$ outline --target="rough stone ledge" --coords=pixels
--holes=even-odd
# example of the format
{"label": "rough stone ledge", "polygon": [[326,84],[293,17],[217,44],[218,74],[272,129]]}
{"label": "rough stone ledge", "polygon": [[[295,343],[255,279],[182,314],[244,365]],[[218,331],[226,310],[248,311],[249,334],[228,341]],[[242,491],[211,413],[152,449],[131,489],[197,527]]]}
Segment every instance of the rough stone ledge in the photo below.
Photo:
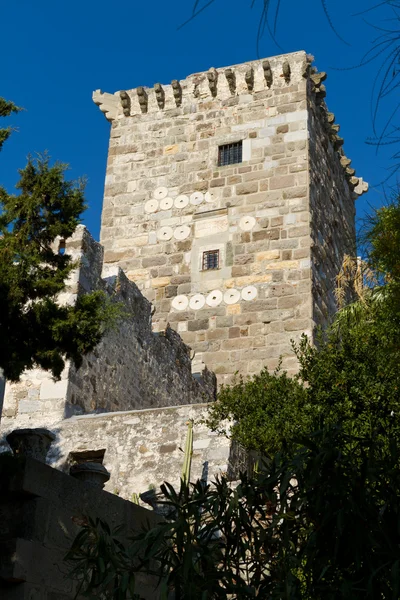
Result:
{"label": "rough stone ledge", "polygon": [[[95,419],[99,419],[116,417],[121,418],[125,416],[133,415],[134,416],[139,414],[148,413],[165,412],[169,411],[184,410],[192,407],[194,405],[188,404],[183,404],[181,405],[156,408],[136,409],[135,410],[107,412],[86,414],[82,415],[74,415],[69,418],[64,420],[65,425],[72,423],[76,420]],[[196,403],[196,408],[200,409],[202,408],[206,409],[210,403],[206,402],[207,403]]]}

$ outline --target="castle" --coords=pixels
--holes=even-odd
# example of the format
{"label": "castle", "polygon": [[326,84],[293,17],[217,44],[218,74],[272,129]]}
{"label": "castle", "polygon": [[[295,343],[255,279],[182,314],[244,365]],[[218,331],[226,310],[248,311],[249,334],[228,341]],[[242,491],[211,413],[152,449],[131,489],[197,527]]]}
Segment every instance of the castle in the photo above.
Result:
{"label": "castle", "polygon": [[[317,72],[305,52],[299,52],[192,75],[182,81],[108,94],[97,90],[92,97],[111,124],[100,246],[82,226],[66,244],[66,250],[81,261],[60,301],[70,302],[85,290],[100,289],[119,296],[127,312],[117,331],[108,332],[78,370],[68,364],[59,383],[38,369],[25,374],[20,383],[6,386],[2,425],[5,432],[18,427],[49,427],[58,435],[51,454],[51,463],[66,471],[71,460],[87,457],[102,461],[112,474],[106,488],[127,498],[163,481],[178,481],[188,418],[197,422],[215,396],[216,384],[231,382],[235,372],[250,376],[265,367],[273,371],[282,359],[282,367],[293,375],[297,368],[290,343],[305,332],[312,338],[316,325],[326,325],[335,310],[334,285],[345,254],[355,253],[354,200],[369,188],[350,166],[334,116],[325,106],[325,74]],[[228,470],[230,442],[209,432],[203,423],[194,428],[193,478]]]}

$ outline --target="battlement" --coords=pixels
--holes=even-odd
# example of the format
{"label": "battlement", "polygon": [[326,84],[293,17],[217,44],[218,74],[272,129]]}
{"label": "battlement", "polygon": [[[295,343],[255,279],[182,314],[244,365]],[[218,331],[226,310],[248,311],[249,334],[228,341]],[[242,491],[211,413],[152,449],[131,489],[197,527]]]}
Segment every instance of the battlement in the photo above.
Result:
{"label": "battlement", "polygon": [[184,80],[173,80],[168,86],[157,82],[153,88],[140,86],[134,89],[118,91],[114,94],[104,93],[100,90],[96,90],[93,94],[93,100],[99,107],[109,121],[128,116],[137,117],[143,114],[164,111],[167,116],[175,116],[169,111],[181,108],[186,113],[194,103],[201,103],[215,100],[225,102],[225,106],[231,106],[237,96],[259,93],[271,89],[287,89],[290,85],[308,77],[310,64],[310,57],[303,52],[297,52],[217,69],[212,67],[207,71],[190,75]]}

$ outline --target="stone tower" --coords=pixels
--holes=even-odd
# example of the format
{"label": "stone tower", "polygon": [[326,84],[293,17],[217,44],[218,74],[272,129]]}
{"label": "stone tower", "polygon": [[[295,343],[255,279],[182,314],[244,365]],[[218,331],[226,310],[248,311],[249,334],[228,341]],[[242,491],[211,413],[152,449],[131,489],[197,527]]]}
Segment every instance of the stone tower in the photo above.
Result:
{"label": "stone tower", "polygon": [[299,52],[192,75],[181,81],[109,94],[96,91],[92,98],[112,124],[102,217],[101,242],[105,249],[105,262],[118,264],[156,307],[153,322],[160,332],[169,323],[195,351],[194,364],[204,363],[217,374],[220,382],[228,382],[236,371],[246,375],[258,372],[264,365],[273,370],[282,355],[284,368],[291,372],[297,369],[290,342],[305,332],[311,335],[317,324],[326,324],[335,309],[333,287],[345,253],[355,252],[354,199],[368,187],[350,169],[334,119],[324,103],[326,74],[317,72],[305,52]]}

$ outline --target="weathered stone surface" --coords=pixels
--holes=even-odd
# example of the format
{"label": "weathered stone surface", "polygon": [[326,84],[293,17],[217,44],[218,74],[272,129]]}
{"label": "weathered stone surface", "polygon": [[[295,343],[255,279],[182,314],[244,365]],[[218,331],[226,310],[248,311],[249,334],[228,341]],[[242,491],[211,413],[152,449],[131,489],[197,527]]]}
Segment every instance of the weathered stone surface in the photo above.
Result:
{"label": "weathered stone surface", "polygon": [[[153,512],[100,489],[80,482],[68,475],[35,460],[18,461],[13,471],[4,469],[0,474],[0,490],[2,518],[0,525],[0,595],[3,600],[73,600],[77,598],[78,582],[70,576],[71,565],[65,562],[65,556],[79,530],[79,523],[88,515],[102,519],[114,530],[117,526],[124,525],[125,543],[133,532],[139,532],[147,523],[154,524],[160,519]],[[138,591],[143,598],[155,600],[159,597],[157,582],[149,577],[141,577],[138,581]]]}
{"label": "weathered stone surface", "polygon": [[[68,474],[73,454],[104,450],[103,466],[110,472],[110,480],[105,483],[105,490],[130,500],[133,493],[141,493],[153,486],[159,487],[165,480],[177,486],[180,479],[184,456],[180,448],[184,449],[189,419],[194,421],[193,429],[194,449],[202,452],[194,452],[192,459],[191,480],[202,477],[205,462],[208,470],[207,478],[211,480],[218,474],[226,471],[229,457],[230,443],[225,437],[212,434],[204,424],[199,421],[206,415],[207,404],[195,404],[182,406],[75,416],[61,421],[52,426],[57,439],[50,448],[47,462]],[[0,452],[8,447],[4,438],[0,444]]]}
{"label": "weathered stone surface", "polygon": [[[81,292],[99,288],[113,294],[124,306],[125,315],[116,328],[106,333],[100,343],[93,352],[84,357],[82,365],[79,369],[68,363],[60,381],[54,382],[49,374],[37,369],[23,374],[21,382],[6,385],[2,425],[4,431],[21,427],[41,427],[53,424],[65,417],[75,413],[167,406],[212,400],[215,393],[214,376],[207,369],[199,379],[192,376],[191,352],[177,333],[168,327],[157,333],[152,332],[151,306],[134,283],[129,281],[118,267],[110,267],[101,275],[103,253],[100,245],[92,239],[84,227],[79,227],[71,240],[66,242],[66,251],[73,254],[74,259],[80,260],[80,266],[77,272],[71,276],[71,281],[78,281]],[[63,294],[67,303],[71,300],[71,294],[68,290]]]}

